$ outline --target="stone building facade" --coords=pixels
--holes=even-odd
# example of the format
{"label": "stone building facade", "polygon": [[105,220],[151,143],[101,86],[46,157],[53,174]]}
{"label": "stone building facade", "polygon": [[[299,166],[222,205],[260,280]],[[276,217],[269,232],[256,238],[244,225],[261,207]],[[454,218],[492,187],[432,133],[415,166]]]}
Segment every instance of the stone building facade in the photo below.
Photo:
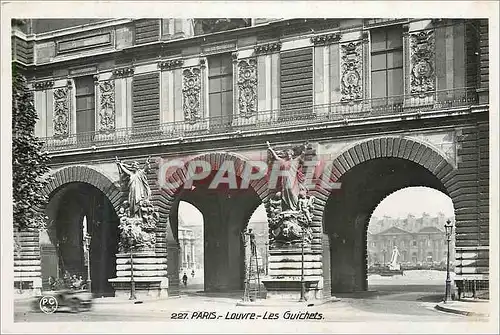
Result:
{"label": "stone building facade", "polygon": [[[267,160],[266,140],[278,151],[307,143],[304,160],[328,167],[331,177],[342,184],[341,190],[318,186],[307,194],[315,197],[304,264],[308,290],[315,297],[328,296],[333,292],[367,289],[367,262],[366,235],[370,215],[383,198],[395,191],[410,186],[432,187],[450,196],[455,208],[457,279],[488,280],[489,247],[489,97],[488,21],[463,19],[195,19],[151,18],[85,21],[28,19],[25,26],[12,28],[13,65],[27,76],[38,116],[36,135],[43,138],[51,159],[51,182],[42,192],[50,197],[46,208],[41,208],[52,221],[41,257],[40,238],[34,231],[15,235],[20,247],[14,259],[15,281],[40,286],[42,276],[58,275],[58,264],[70,264],[74,272],[85,270],[78,236],[61,247],[61,239],[71,231],[79,232],[83,215],[88,218],[91,241],[92,290],[97,294],[126,292],[130,279],[129,255],[118,251],[118,211],[126,197],[115,162],[116,155],[126,163],[152,161],[148,176],[152,203],[159,212],[159,221],[154,228],[155,248],[134,258],[134,275],[144,279],[137,284],[138,294],[179,295],[179,240],[182,235],[177,218],[178,201],[188,201],[204,214],[204,254],[211,267],[204,269],[205,290],[224,291],[243,287],[245,251],[240,236],[255,209],[263,202],[268,209],[273,195],[265,178],[251,181],[248,191],[209,188],[199,180],[191,188],[163,189],[165,178],[185,186],[193,177],[183,165],[167,177],[164,163],[175,159],[204,161],[213,167],[211,179],[225,160],[237,164],[236,179],[241,182],[243,169],[255,160]],[[269,276],[276,284],[281,277],[296,283],[301,273],[301,257],[269,244]],[[47,266],[47,259],[57,259]]]}
{"label": "stone building facade", "polygon": [[[443,215],[432,217],[425,213],[422,217],[416,217],[410,214],[405,218],[395,218],[387,217],[371,219],[367,234],[368,262],[369,266],[376,264],[386,264],[390,262],[394,246],[396,246],[400,254],[398,262],[405,266],[445,266],[447,257],[447,241],[444,226],[446,220],[452,218],[447,218]],[[455,247],[454,249],[455,240],[453,235],[450,244],[450,265],[453,265]]]}

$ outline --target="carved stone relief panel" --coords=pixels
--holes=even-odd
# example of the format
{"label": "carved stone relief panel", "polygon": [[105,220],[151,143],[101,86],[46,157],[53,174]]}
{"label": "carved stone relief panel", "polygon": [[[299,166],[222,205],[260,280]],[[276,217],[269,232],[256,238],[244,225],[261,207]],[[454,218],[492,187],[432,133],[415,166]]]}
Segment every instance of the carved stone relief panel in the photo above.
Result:
{"label": "carved stone relief panel", "polygon": [[246,59],[238,61],[238,105],[239,115],[243,117],[252,117],[257,111],[257,63],[255,59],[252,58]]}
{"label": "carved stone relief panel", "polygon": [[63,139],[69,137],[70,121],[70,102],[69,85],[64,87],[57,88],[53,90],[54,98],[54,112],[53,116],[54,132],[54,138]]}
{"label": "carved stone relief panel", "polygon": [[113,80],[106,80],[98,83],[99,100],[99,104],[98,121],[99,132],[104,133],[114,132],[116,126],[115,119],[116,121],[115,104],[115,86]]}
{"label": "carved stone relief panel", "polygon": [[410,84],[410,90],[411,94],[417,94],[421,96],[424,96],[434,91],[435,87],[435,60],[434,62],[435,49],[434,30],[430,30],[428,31],[423,31],[414,34],[410,34],[410,71],[411,75]]}
{"label": "carved stone relief panel", "polygon": [[341,102],[350,102],[362,99],[363,86],[362,81],[362,42],[351,42],[346,44],[341,44],[341,95],[342,93]]}
{"label": "carved stone relief panel", "polygon": [[194,67],[183,70],[183,74],[182,90],[183,96],[183,108],[185,122],[194,123],[201,119],[201,71],[199,67]]}

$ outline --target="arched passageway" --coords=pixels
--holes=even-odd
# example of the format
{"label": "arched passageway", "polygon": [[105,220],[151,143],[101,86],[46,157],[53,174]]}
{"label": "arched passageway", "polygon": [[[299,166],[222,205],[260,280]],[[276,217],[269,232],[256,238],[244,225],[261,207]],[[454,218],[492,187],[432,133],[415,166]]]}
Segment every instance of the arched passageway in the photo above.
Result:
{"label": "arched passageway", "polygon": [[[241,234],[255,209],[261,203],[261,199],[252,187],[244,188],[232,188],[224,183],[220,183],[215,187],[210,187],[217,171],[213,170],[205,179],[193,181],[192,186],[187,188],[180,186],[173,196],[174,199],[169,214],[169,228],[172,232],[172,237],[168,241],[168,263],[170,294],[175,294],[176,286],[179,287],[179,215],[178,210],[180,201],[185,201],[198,209],[203,214],[203,248],[204,262],[203,266],[204,290],[208,292],[226,292],[244,289],[244,248]],[[240,176],[235,176],[237,184],[242,185]]]}
{"label": "arched passageway", "polygon": [[[372,140],[369,144],[361,143],[351,148],[334,161],[335,172],[342,189],[331,191],[324,207],[323,218],[324,237],[323,268],[325,283],[325,290],[329,290],[333,293],[367,290],[367,260],[369,256],[366,245],[368,223],[374,210],[383,199],[394,192],[412,186],[425,186],[449,195],[445,185],[453,168],[436,151],[422,144],[408,140],[388,138],[382,140]],[[393,149],[397,140],[399,150]],[[420,206],[417,201],[413,206]]]}
{"label": "arched passageway", "polygon": [[[107,280],[116,276],[116,258],[118,238],[118,218],[113,206],[108,198],[101,190],[87,183],[79,182],[69,182],[61,185],[50,193],[45,212],[49,219],[48,229],[41,237],[42,278],[44,286],[48,287],[48,277],[63,278],[66,273],[80,277],[85,281],[87,280],[90,266],[91,289],[95,296],[114,296],[114,289]],[[84,235],[86,231],[90,236],[90,258],[85,257],[85,250]]]}

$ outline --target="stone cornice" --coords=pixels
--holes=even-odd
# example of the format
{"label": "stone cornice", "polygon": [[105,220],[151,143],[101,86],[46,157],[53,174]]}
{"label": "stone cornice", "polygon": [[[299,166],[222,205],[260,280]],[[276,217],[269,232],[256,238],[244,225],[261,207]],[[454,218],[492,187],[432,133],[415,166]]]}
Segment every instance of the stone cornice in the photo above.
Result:
{"label": "stone cornice", "polygon": [[311,42],[315,45],[325,45],[335,43],[341,40],[341,34],[339,33],[333,33],[329,34],[319,35],[311,37]]}
{"label": "stone cornice", "polygon": [[124,67],[126,68],[121,68],[113,70],[113,72],[112,72],[115,77],[125,77],[132,76],[134,73],[134,68],[132,67]]}
{"label": "stone cornice", "polygon": [[262,54],[266,54],[271,53],[278,52],[281,50],[282,44],[281,42],[271,42],[273,43],[269,43],[255,46],[254,48],[255,54],[259,55]]}
{"label": "stone cornice", "polygon": [[158,69],[159,67],[162,71],[166,70],[170,70],[175,69],[180,67],[184,64],[184,60],[182,59],[172,59],[174,60],[169,60],[161,62],[158,63]]}
{"label": "stone cornice", "polygon": [[50,88],[54,86],[54,81],[52,80],[48,80],[46,81],[34,82],[33,85],[34,89],[37,90],[45,90]]}

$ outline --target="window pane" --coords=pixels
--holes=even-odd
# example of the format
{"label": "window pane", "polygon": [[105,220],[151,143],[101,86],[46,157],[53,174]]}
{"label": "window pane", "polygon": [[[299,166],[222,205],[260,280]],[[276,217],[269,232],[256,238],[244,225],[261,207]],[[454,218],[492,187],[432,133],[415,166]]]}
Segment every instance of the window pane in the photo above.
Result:
{"label": "window pane", "polygon": [[216,117],[221,115],[221,94],[219,93],[213,93],[209,95],[209,113],[210,117]]}
{"label": "window pane", "polygon": [[177,33],[182,32],[183,28],[183,26],[182,28],[183,20],[181,19],[174,19],[174,33]]}
{"label": "window pane", "polygon": [[387,55],[387,68],[391,68],[402,67],[403,65],[403,55],[402,51],[394,51],[392,52],[388,52]]}
{"label": "window pane", "polygon": [[225,55],[221,56],[221,74],[232,74],[233,72],[233,65],[231,57],[228,53],[227,55]]}
{"label": "window pane", "polygon": [[221,80],[221,87],[222,91],[232,91],[233,89],[233,82],[232,73],[231,75],[222,77]]}
{"label": "window pane", "polygon": [[221,92],[221,78],[211,78],[213,79],[209,79],[209,93],[216,93]]}
{"label": "window pane", "polygon": [[385,41],[386,35],[385,30],[381,29],[374,29],[376,30],[371,30],[371,51],[374,52],[384,50],[386,49],[386,39]]}
{"label": "window pane", "polygon": [[372,71],[380,70],[382,69],[386,69],[386,55],[385,53],[381,53],[383,54],[372,55],[371,60]]}
{"label": "window pane", "polygon": [[92,96],[88,96],[86,97],[77,97],[76,100],[76,109],[77,111],[81,110],[94,109],[95,105],[94,104],[94,97]]}
{"label": "window pane", "polygon": [[94,94],[94,80],[92,76],[84,76],[86,77],[81,77],[75,78],[76,94],[76,96],[83,95]]}
{"label": "window pane", "polygon": [[376,72],[372,72],[372,98],[375,98],[386,97],[386,72],[384,71],[378,71]]}
{"label": "window pane", "polygon": [[222,112],[224,116],[224,121],[227,122],[230,120],[230,116],[232,115],[233,111],[233,92],[229,91],[227,92],[222,93]]}
{"label": "window pane", "polygon": [[219,57],[209,57],[208,60],[209,73],[209,77],[212,76],[217,76],[221,74],[221,58]]}
{"label": "window pane", "polygon": [[402,95],[403,93],[403,72],[402,68],[397,68],[399,69],[395,69],[389,70],[387,71],[388,87],[388,95],[391,96]]}
{"label": "window pane", "polygon": [[83,111],[76,113],[76,129],[77,133],[87,132],[94,131],[94,114],[93,110],[88,110],[90,111]]}
{"label": "window pane", "polygon": [[396,27],[398,28],[394,28],[387,31],[387,39],[388,39],[387,43],[387,47],[388,49],[401,47],[402,45],[402,32],[400,27]]}

